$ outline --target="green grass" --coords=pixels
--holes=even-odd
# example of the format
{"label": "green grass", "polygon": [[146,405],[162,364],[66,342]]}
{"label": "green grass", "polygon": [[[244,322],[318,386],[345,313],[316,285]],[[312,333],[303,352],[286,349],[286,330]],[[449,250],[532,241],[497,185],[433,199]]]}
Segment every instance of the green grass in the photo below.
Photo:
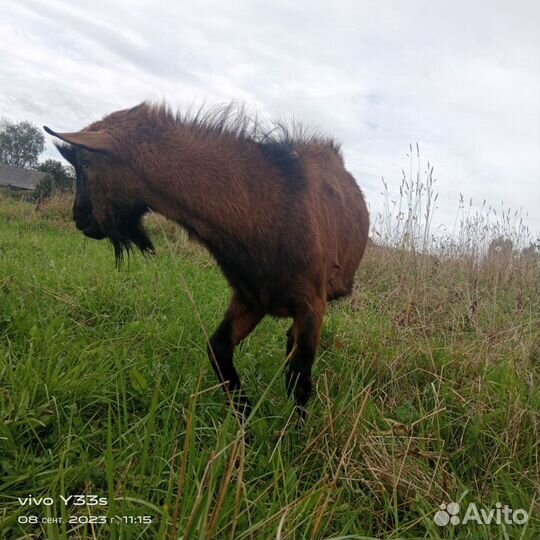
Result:
{"label": "green grass", "polygon": [[[465,261],[415,257],[395,250],[371,247],[359,271],[354,295],[329,309],[314,373],[316,386],[306,425],[299,425],[284,390],[285,332],[289,321],[265,319],[236,352],[236,362],[247,392],[259,406],[244,429],[228,408],[207,361],[206,338],[218,324],[230,298],[226,283],[209,257],[162,221],[151,220],[159,256],[147,260],[137,254],[117,272],[109,244],[85,240],[68,222],[66,206],[53,204],[37,212],[27,203],[0,198],[0,537],[5,538],[87,539],[222,538],[247,539],[430,538],[539,538],[540,482],[540,303],[538,266],[516,260],[506,267],[472,266]],[[463,525],[439,527],[432,521],[439,504],[453,500],[491,509],[498,502],[527,510],[531,516],[526,525]],[[107,497],[108,505],[63,505],[59,497],[80,494]],[[53,505],[21,506],[18,497],[52,497]],[[23,523],[28,516],[62,518],[62,523]],[[88,523],[113,516],[128,516],[116,524]]]}

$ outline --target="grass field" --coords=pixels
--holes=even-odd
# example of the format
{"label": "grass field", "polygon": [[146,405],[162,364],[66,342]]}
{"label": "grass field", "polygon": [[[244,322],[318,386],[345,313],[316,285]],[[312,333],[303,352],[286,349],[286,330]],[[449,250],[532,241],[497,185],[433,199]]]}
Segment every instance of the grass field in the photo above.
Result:
{"label": "grass field", "polygon": [[[306,425],[299,425],[284,390],[285,333],[288,321],[266,319],[237,351],[236,360],[246,391],[258,405],[248,424],[241,429],[228,407],[207,361],[205,336],[214,330],[230,298],[226,283],[209,257],[168,224],[152,217],[151,224],[159,255],[148,259],[135,255],[117,271],[109,244],[87,240],[71,226],[65,204],[51,204],[37,212],[27,203],[0,198],[0,537],[7,539],[203,539],[520,538],[540,538],[540,279],[537,262],[516,257],[505,260],[427,257],[371,245],[359,270],[354,295],[329,309],[314,373],[315,389]],[[498,503],[529,512],[528,523],[437,525],[433,519],[440,504],[452,501],[490,510]],[[90,495],[108,499],[97,505]]]}

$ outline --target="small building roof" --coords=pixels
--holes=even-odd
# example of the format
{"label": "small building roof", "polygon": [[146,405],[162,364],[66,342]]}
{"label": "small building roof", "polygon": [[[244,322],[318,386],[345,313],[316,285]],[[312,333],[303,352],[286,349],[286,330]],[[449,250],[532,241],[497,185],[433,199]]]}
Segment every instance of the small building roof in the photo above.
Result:
{"label": "small building roof", "polygon": [[0,186],[4,186],[16,189],[32,190],[36,188],[37,184],[46,176],[45,172],[9,166],[4,164],[0,164]]}

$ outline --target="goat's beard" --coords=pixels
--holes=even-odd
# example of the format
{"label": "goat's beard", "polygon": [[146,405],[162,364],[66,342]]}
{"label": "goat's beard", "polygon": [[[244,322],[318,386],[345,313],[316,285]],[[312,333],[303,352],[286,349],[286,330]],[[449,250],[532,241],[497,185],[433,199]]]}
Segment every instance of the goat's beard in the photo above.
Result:
{"label": "goat's beard", "polygon": [[145,255],[150,255],[155,254],[155,249],[139,218],[138,222],[126,224],[122,226],[112,228],[106,233],[113,246],[117,266],[119,266],[123,260],[125,254],[129,255],[132,251],[134,246],[138,248]]}

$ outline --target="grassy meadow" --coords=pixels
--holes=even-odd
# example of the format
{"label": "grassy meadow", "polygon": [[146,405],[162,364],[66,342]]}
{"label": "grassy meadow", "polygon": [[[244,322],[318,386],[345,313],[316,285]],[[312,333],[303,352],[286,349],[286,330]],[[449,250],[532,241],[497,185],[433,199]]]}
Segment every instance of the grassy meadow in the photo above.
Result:
{"label": "grassy meadow", "polygon": [[[414,251],[371,245],[359,270],[354,295],[330,307],[314,372],[315,389],[305,426],[299,424],[283,387],[287,321],[266,318],[236,352],[236,364],[247,392],[258,407],[243,428],[227,406],[206,358],[206,338],[218,324],[230,298],[226,283],[210,257],[171,225],[152,215],[148,221],[159,255],[146,259],[135,253],[117,272],[110,244],[87,240],[70,224],[68,201],[56,199],[36,211],[32,204],[2,197],[0,209],[0,539],[284,539],[540,538],[540,277],[537,259],[502,253],[481,258],[457,244],[453,252],[430,257]],[[440,504],[452,501],[492,509],[498,502],[530,513],[526,524],[468,524],[438,526],[433,519]]]}

